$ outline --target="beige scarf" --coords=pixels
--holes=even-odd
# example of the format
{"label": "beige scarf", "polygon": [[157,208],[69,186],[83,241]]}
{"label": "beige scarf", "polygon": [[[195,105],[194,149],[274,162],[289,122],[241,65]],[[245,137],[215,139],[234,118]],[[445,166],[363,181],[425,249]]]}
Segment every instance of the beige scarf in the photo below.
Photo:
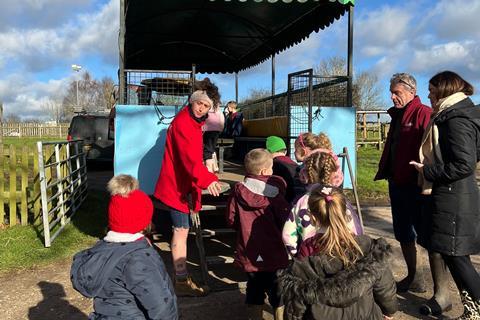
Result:
{"label": "beige scarf", "polygon": [[[443,161],[438,141],[439,139],[438,128],[434,123],[435,120],[441,113],[455,104],[467,98],[467,96],[462,92],[457,92],[445,98],[441,99],[437,102],[438,110],[435,110],[422,138],[421,146],[419,152],[419,157],[420,163],[427,165],[434,165],[437,161],[441,162]],[[422,190],[421,194],[430,195],[432,191],[432,183],[424,178],[423,173],[418,175],[418,183]]]}

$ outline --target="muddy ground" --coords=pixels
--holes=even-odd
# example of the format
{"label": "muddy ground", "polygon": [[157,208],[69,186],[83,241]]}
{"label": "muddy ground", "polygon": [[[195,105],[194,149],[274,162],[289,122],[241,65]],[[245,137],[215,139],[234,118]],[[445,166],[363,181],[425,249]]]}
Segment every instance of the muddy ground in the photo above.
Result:
{"label": "muddy ground", "polygon": [[[86,320],[92,309],[92,301],[82,296],[72,288],[69,277],[70,259],[52,264],[22,271],[0,275],[0,319],[9,320],[27,319],[32,320]],[[200,298],[179,298],[180,319],[190,320],[223,319],[246,319],[244,300],[245,288],[244,276],[230,264],[210,268],[209,283],[213,291],[208,296]],[[390,261],[392,269],[397,280],[405,276],[405,267],[399,246],[393,239],[389,207],[364,207],[363,211],[366,230],[372,237],[384,237],[393,245],[394,253]],[[435,317],[422,317],[418,312],[418,306],[432,295],[432,283],[429,275],[426,253],[421,251],[421,267],[427,271],[428,292],[424,294],[414,294],[408,293],[399,295],[400,311],[395,315],[395,319],[435,319]],[[224,238],[217,237],[205,240],[207,255],[232,256],[233,237],[231,235]],[[458,316],[463,311],[453,281],[450,280],[451,297],[454,304],[453,310],[447,313],[442,319]],[[189,267],[195,277],[200,278],[196,248],[192,237],[189,247]],[[168,267],[171,263],[168,242],[168,235],[158,237],[156,244]],[[201,219],[204,227],[212,227],[221,220],[222,216],[214,213],[208,213]],[[96,180],[91,178],[93,188],[102,188],[112,173],[98,172]],[[266,305],[264,313],[264,319],[273,319],[270,309]],[[480,256],[474,256],[472,260],[480,271]]]}
{"label": "muddy ground", "polygon": [[[27,319],[32,320],[86,320],[92,309],[92,301],[81,296],[71,286],[69,278],[70,259],[57,263],[11,274],[0,276],[0,310],[1,318],[7,320]],[[198,298],[179,298],[180,319],[227,319],[231,320],[245,319],[244,292],[245,285],[243,274],[230,265],[211,268],[210,285],[214,291],[206,297]],[[365,224],[368,233],[374,237],[381,236],[385,237],[394,245],[394,254],[391,260],[391,265],[395,276],[398,280],[406,273],[399,247],[392,238],[389,212],[388,208],[371,207],[365,209]],[[399,294],[400,310],[394,318],[398,319],[436,319],[432,317],[421,317],[417,311],[418,305],[431,295],[431,278],[427,277],[429,285],[429,292],[425,294]],[[207,252],[228,255],[230,241],[219,242],[215,239],[206,240]],[[452,280],[450,284],[454,309],[446,314],[445,318],[457,316],[461,313],[461,305]],[[194,242],[190,242],[190,253],[193,258],[189,266],[195,276],[199,278]],[[170,260],[167,242],[161,241],[156,243],[160,248],[165,261],[169,265]],[[480,257],[475,255],[473,259],[478,269],[480,269]],[[264,315],[265,319],[273,319],[267,306]],[[422,265],[427,270],[426,254],[422,252],[423,260]]]}

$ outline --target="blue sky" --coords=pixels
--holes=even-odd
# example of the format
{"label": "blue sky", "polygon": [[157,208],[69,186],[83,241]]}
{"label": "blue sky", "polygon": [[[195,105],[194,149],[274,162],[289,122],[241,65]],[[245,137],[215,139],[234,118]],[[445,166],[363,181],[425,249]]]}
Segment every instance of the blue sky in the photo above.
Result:
{"label": "blue sky", "polygon": [[[3,0],[0,12],[0,99],[4,104],[4,114],[17,114],[24,118],[46,116],[41,106],[49,99],[55,99],[62,95],[68,83],[78,75],[71,71],[71,64],[78,64],[98,79],[108,75],[117,81],[118,53],[119,0]],[[389,106],[388,81],[394,72],[410,72],[417,77],[419,88],[418,93],[422,100],[428,104],[427,80],[439,71],[449,69],[458,72],[480,90],[480,0],[469,1],[461,0],[420,0],[404,1],[356,0],[354,20],[354,73],[366,70],[376,73],[384,90],[383,98]],[[334,56],[346,57],[347,32],[347,17],[345,16],[323,31],[311,34],[309,38],[298,45],[283,52],[276,57],[276,93],[286,91],[287,73],[314,67],[323,59]],[[271,61],[239,73],[239,98],[246,97],[251,89],[271,89]],[[235,98],[234,74],[210,75],[220,88],[223,101]],[[480,103],[480,95],[476,94],[473,98],[476,103]]]}

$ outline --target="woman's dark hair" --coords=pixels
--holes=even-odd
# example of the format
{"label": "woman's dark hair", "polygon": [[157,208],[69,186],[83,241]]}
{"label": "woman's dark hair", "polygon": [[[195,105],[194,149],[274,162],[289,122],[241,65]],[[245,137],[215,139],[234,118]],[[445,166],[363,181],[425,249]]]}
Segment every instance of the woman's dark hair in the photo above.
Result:
{"label": "woman's dark hair", "polygon": [[202,80],[196,81],[195,82],[193,90],[194,91],[201,90],[206,92],[208,96],[213,102],[213,106],[216,106],[220,104],[220,99],[221,97],[218,90],[218,87],[214,84],[211,81],[208,77],[207,77]]}
{"label": "woman's dark hair", "polygon": [[473,95],[474,91],[474,87],[468,82],[456,73],[451,71],[444,71],[437,74],[430,79],[429,84],[435,88],[435,97],[437,100],[442,99],[451,95],[458,92],[462,92],[469,96]]}

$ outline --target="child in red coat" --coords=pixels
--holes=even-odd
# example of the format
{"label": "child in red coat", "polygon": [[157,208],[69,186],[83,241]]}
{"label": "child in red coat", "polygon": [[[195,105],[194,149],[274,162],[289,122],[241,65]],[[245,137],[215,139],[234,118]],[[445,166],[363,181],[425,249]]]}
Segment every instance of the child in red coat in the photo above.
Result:
{"label": "child in red coat", "polygon": [[252,149],[245,157],[245,163],[246,175],[244,181],[236,184],[227,206],[227,223],[237,229],[237,239],[235,263],[243,269],[247,274],[246,304],[250,319],[261,319],[262,307],[267,293],[271,306],[275,309],[275,319],[279,319],[283,310],[280,306],[276,283],[276,271],[286,267],[288,263],[288,257],[286,249],[282,241],[282,228],[290,209],[289,203],[285,199],[286,184],[282,177],[272,176],[272,170],[273,162],[271,154],[265,149]]}

